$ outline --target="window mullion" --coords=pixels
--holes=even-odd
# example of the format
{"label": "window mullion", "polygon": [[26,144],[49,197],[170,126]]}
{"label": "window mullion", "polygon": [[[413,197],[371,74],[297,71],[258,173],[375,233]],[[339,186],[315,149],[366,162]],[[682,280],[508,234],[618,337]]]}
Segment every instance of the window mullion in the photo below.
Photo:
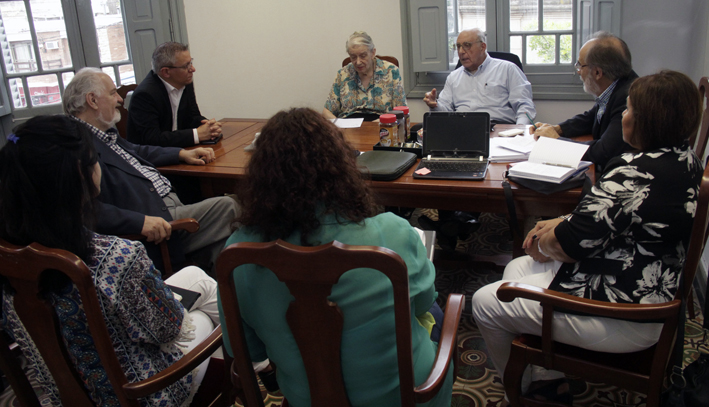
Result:
{"label": "window mullion", "polygon": [[544,13],[543,0],[537,0],[538,2],[538,31],[540,35],[543,34],[544,30]]}
{"label": "window mullion", "polygon": [[[77,5],[75,0],[61,0],[66,28],[68,42],[70,45],[70,52],[73,70],[77,71],[82,68],[88,66],[83,49],[83,41],[79,25],[79,19],[77,13]],[[92,7],[89,4],[84,6]]]}
{"label": "window mullion", "polygon": [[34,52],[36,68],[38,73],[43,73],[44,71],[42,66],[40,54],[38,45],[38,41],[32,11],[29,0],[24,0],[25,5],[25,9],[26,15],[30,29],[30,33],[32,42],[32,47]]}
{"label": "window mullion", "polygon": [[[78,42],[83,50],[83,60],[81,65],[76,67],[77,70],[86,66],[93,67],[100,67],[101,65],[99,49],[96,26],[95,27],[92,5],[90,0],[74,0],[75,5],[74,12],[78,23],[73,26],[78,28]],[[69,0],[63,0],[64,3]]]}

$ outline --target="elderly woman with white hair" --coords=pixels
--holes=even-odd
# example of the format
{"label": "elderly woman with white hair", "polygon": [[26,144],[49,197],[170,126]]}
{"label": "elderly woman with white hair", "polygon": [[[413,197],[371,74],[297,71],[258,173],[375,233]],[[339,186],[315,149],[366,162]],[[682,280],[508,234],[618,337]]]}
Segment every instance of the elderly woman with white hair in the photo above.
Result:
{"label": "elderly woman with white hair", "polygon": [[351,63],[342,68],[338,72],[323,110],[323,114],[326,118],[347,117],[357,113],[384,113],[398,106],[406,106],[406,100],[401,77],[399,70],[394,64],[376,58],[376,49],[371,38],[366,32],[359,31],[352,33],[346,43],[346,50],[350,57]]}

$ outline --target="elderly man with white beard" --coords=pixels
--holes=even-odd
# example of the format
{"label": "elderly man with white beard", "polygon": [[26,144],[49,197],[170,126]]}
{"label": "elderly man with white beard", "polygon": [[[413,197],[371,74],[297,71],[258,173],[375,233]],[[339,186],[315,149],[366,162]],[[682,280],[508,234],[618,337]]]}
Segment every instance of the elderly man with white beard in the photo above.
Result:
{"label": "elderly man with white beard", "polygon": [[629,87],[638,76],[632,69],[631,55],[627,45],[623,40],[609,33],[601,31],[593,34],[580,50],[578,59],[575,65],[576,70],[584,84],[584,91],[596,98],[596,102],[591,109],[557,125],[536,122],[537,129],[530,128],[530,132],[534,132],[535,137],[568,138],[591,134],[593,138],[583,160],[590,161],[597,165],[597,169],[602,170],[609,160],[632,148],[623,141],[621,125],[622,114],[626,107],[626,100]]}
{"label": "elderly man with white beard", "polygon": [[[210,148],[197,148],[190,150],[172,147],[159,147],[133,144],[119,137],[115,125],[121,117],[117,108],[122,99],[118,94],[112,79],[98,68],[84,68],[77,73],[67,87],[63,96],[63,106],[66,114],[87,126],[93,135],[102,175],[96,226],[95,231],[102,234],[123,235],[143,234],[151,244],[145,244],[148,254],[158,269],[162,269],[162,260],[157,243],[169,238],[171,260],[176,264],[183,262],[185,254],[205,270],[214,270],[214,263],[231,232],[230,224],[236,217],[238,208],[235,200],[229,197],[216,197],[188,205],[183,204],[167,179],[160,174],[156,167],[184,163],[194,165],[205,165],[215,160],[215,152]],[[195,218],[200,224],[200,228],[196,233],[171,236],[170,219]]]}

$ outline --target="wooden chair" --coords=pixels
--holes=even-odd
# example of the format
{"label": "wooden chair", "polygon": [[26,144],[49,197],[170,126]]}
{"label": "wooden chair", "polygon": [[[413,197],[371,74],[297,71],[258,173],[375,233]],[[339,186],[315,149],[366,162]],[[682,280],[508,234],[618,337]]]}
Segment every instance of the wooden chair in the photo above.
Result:
{"label": "wooden chair", "polygon": [[[690,138],[690,144],[699,158],[704,160],[704,155],[709,137],[709,77],[701,77],[699,84],[699,89],[704,105],[704,110],[699,132]],[[693,292],[689,290],[689,295],[687,299],[687,307],[690,319],[695,319],[695,311],[693,299]],[[709,291],[705,292],[709,295]]]}
{"label": "wooden chair", "polygon": [[[399,67],[399,64],[398,59],[392,56],[384,56],[376,55],[376,58],[389,62],[393,64],[397,67]],[[351,62],[351,59],[352,58],[348,57],[344,59],[342,63],[342,67],[344,67]]]}
{"label": "wooden chair", "polygon": [[[658,407],[669,356],[676,334],[681,302],[687,298],[707,239],[707,213],[709,209],[709,167],[706,167],[701,183],[698,204],[683,273],[683,289],[678,291],[673,301],[660,304],[617,304],[586,299],[520,283],[511,282],[501,285],[497,292],[498,299],[509,302],[517,298],[525,298],[540,302],[543,309],[543,320],[542,337],[525,334],[517,337],[513,342],[508,363],[505,370],[504,387],[512,407],[523,405],[532,407],[552,404],[525,397],[521,394],[521,379],[527,365],[532,364],[555,370],[596,382],[608,383],[626,389],[641,392],[647,395],[646,407]],[[658,342],[647,350],[624,354],[597,352],[552,341],[552,324],[555,307],[591,315],[637,321],[662,321],[664,325]]]}
{"label": "wooden chair", "polygon": [[122,97],[123,101],[118,108],[121,114],[121,120],[115,124],[121,138],[127,138],[127,126],[128,112],[126,104],[126,98],[129,92],[133,91],[137,88],[138,84],[132,84],[128,85],[123,85],[118,88],[117,93]]}
{"label": "wooden chair", "polygon": [[451,294],[448,299],[437,357],[428,379],[417,388],[414,384],[412,357],[411,327],[408,276],[406,266],[399,256],[391,250],[372,246],[349,246],[336,241],[318,247],[301,247],[279,240],[274,242],[233,244],[223,251],[217,261],[217,272],[223,309],[235,362],[233,376],[235,386],[241,385],[242,401],[248,406],[263,406],[263,400],[259,391],[246,344],[233,279],[233,268],[243,264],[257,264],[272,270],[278,278],[286,284],[295,299],[289,307],[286,318],[300,350],[308,377],[312,406],[349,406],[340,363],[340,353],[343,318],[339,306],[326,300],[333,286],[344,272],[356,268],[371,268],[379,270],[391,280],[393,287],[397,349],[402,405],[409,406],[430,400],[440,390],[457,347],[456,334],[464,299],[461,294]]}
{"label": "wooden chair", "polygon": [[[169,222],[172,228],[172,233],[182,230],[191,233],[197,232],[200,226],[197,220],[193,218],[176,219]],[[162,275],[163,279],[170,277],[174,272],[170,257],[169,249],[167,240],[163,240],[159,245],[163,262],[163,266]],[[138,234],[136,235],[129,235],[121,236],[122,238],[130,240],[145,241],[146,236]]]}
{"label": "wooden chair", "polygon": [[40,407],[40,403],[34,390],[30,382],[22,369],[19,358],[21,351],[18,344],[13,342],[4,331],[0,331],[0,369],[4,374],[21,406],[26,407]]}
{"label": "wooden chair", "polygon": [[[91,273],[88,268],[77,256],[64,250],[50,249],[36,243],[24,247],[16,246],[0,240],[0,272],[15,292],[14,303],[18,315],[38,349],[54,378],[63,404],[67,406],[81,407],[94,405],[70,358],[59,329],[58,321],[53,307],[43,293],[42,280],[46,270],[56,270],[66,275],[78,289],[91,334],[102,364],[122,406],[140,406],[138,399],[160,390],[180,379],[213,354],[222,344],[221,327],[217,327],[202,343],[170,367],[145,380],[134,383],[129,383],[115,354],[98,300]],[[223,401],[220,393],[218,402]]]}

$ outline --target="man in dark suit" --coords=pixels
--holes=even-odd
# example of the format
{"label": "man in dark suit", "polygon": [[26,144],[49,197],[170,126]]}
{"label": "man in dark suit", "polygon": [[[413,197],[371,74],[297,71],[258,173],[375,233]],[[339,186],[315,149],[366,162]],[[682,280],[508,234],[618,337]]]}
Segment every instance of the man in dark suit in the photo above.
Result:
{"label": "man in dark suit", "polygon": [[191,55],[186,45],[174,42],[167,42],[157,47],[152,56],[152,69],[136,89],[130,99],[127,126],[127,139],[136,144],[179,147],[189,147],[214,138],[221,134],[221,124],[214,119],[209,120],[202,116],[196,101],[193,80],[195,69]]}
{"label": "man in dark suit", "polygon": [[[236,201],[228,197],[211,198],[191,205],[184,205],[173,190],[170,182],[157,171],[156,166],[184,163],[195,165],[204,165],[215,160],[214,151],[210,148],[198,148],[187,150],[171,147],[158,147],[133,144],[119,137],[114,126],[120,119],[118,104],[122,101],[111,78],[97,68],[84,68],[76,74],[64,92],[63,105],[66,114],[85,124],[92,132],[102,174],[97,219],[96,232],[116,235],[139,234],[146,236],[148,242],[158,243],[166,239],[170,239],[172,261],[181,262],[186,254],[206,270],[212,269],[218,255],[231,233],[230,225],[237,215]],[[181,218],[196,218],[201,225],[197,233],[171,236],[171,227],[168,221]],[[146,244],[147,253],[160,269],[162,262],[159,248],[154,244]]]}
{"label": "man in dark suit", "polygon": [[623,112],[626,108],[626,100],[629,87],[638,76],[632,69],[631,55],[626,43],[621,39],[607,32],[596,32],[581,48],[575,67],[584,85],[584,91],[596,97],[596,102],[591,109],[557,125],[536,122],[537,130],[532,129],[536,139],[540,136],[558,138],[562,136],[571,138],[592,133],[593,140],[589,142],[590,146],[582,159],[596,163],[598,169],[602,170],[609,160],[632,148],[623,141],[621,121]]}

